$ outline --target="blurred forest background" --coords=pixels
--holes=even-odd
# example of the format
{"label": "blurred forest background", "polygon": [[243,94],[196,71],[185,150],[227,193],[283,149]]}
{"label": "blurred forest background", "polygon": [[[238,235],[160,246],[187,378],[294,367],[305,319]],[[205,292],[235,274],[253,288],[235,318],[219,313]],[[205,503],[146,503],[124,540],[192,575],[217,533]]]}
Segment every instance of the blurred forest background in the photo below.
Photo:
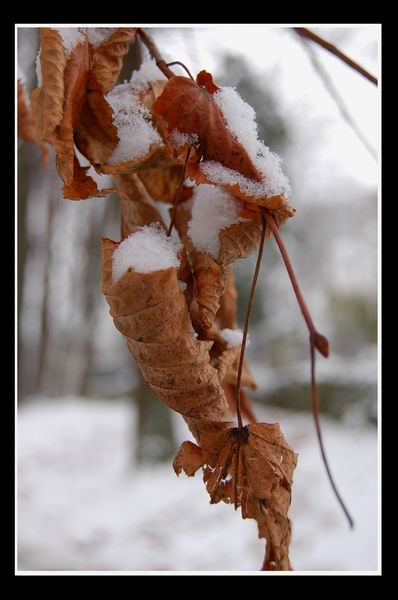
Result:
{"label": "blurred forest background", "polygon": [[[377,424],[377,203],[378,89],[322,50],[302,42],[291,29],[241,26],[238,40],[234,31],[205,28],[152,28],[150,32],[167,59],[184,61],[194,74],[205,67],[219,85],[235,86],[240,94],[255,109],[260,138],[283,158],[283,168],[292,183],[292,204],[298,211],[281,230],[317,328],[329,338],[332,353],[328,360],[317,360],[321,412],[339,425],[368,430]],[[179,445],[179,429],[171,412],[158,401],[142,382],[123,340],[115,328],[100,290],[100,236],[120,239],[120,204],[116,195],[79,202],[63,200],[52,154],[47,169],[40,161],[37,147],[18,141],[18,398],[21,410],[45,399],[53,407],[72,398],[87,403],[103,400],[116,405],[121,399],[132,404],[129,449],[133,465],[169,461]],[[261,414],[270,420],[282,409],[308,414],[310,410],[308,335],[280,256],[272,239],[266,243],[250,331],[251,341],[247,355],[259,386],[252,396]],[[378,70],[378,35],[375,27],[316,28],[317,32],[336,43],[376,75]],[[18,28],[18,65],[24,74],[28,91],[36,87],[37,28]],[[237,262],[235,271],[239,297],[239,320],[241,327],[256,257]],[[120,81],[128,78],[146,50],[137,46],[126,58]],[[254,38],[261,52],[249,46]],[[103,175],[101,187],[111,185]]]}

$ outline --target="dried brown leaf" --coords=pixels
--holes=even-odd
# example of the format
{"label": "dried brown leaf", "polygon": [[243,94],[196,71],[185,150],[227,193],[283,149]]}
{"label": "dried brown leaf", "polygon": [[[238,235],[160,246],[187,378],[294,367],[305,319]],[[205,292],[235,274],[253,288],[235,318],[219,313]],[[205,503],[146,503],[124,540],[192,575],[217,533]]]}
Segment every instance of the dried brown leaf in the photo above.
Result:
{"label": "dried brown leaf", "polygon": [[117,82],[123,63],[123,59],[129,50],[130,45],[135,39],[137,28],[118,28],[112,35],[96,48],[92,49],[90,61],[90,71],[93,78],[97,83],[103,95],[112,89]]}
{"label": "dried brown leaf", "polygon": [[211,342],[198,340],[192,326],[185,298],[178,284],[177,270],[172,268],[150,273],[138,273],[130,270],[117,281],[112,283],[112,255],[118,243],[103,239],[103,281],[102,288],[110,307],[110,311],[116,326],[125,338],[129,348],[145,380],[162,401],[171,408],[182,414],[196,439],[200,439],[201,432],[209,427],[219,429],[231,426],[231,414],[216,370],[210,365],[209,352]]}
{"label": "dried brown leaf", "polygon": [[278,424],[254,423],[241,429],[235,428],[220,432],[210,432],[202,435],[200,444],[204,468],[204,480],[213,504],[222,501],[241,508],[243,518],[252,518],[257,521],[260,537],[266,537],[268,556],[274,562],[278,570],[291,570],[288,552],[291,532],[291,526],[287,514],[291,501],[292,476],[297,462],[297,456],[288,445],[280,429]]}
{"label": "dried brown leaf", "polygon": [[180,449],[173,462],[173,467],[176,474],[179,475],[183,471],[189,476],[193,476],[203,464],[203,456],[200,447],[190,441],[186,441],[181,444]]}
{"label": "dried brown leaf", "polygon": [[43,81],[41,87],[32,91],[31,96],[32,113],[35,123],[37,135],[41,140],[50,142],[55,147],[57,170],[64,184],[64,197],[74,200],[85,199],[92,196],[104,196],[112,190],[98,190],[97,184],[87,173],[87,167],[82,167],[75,154],[74,133],[81,116],[86,100],[89,64],[89,50],[87,40],[81,41],[66,55],[62,40],[58,31],[50,28],[42,28],[40,34],[40,61]]}

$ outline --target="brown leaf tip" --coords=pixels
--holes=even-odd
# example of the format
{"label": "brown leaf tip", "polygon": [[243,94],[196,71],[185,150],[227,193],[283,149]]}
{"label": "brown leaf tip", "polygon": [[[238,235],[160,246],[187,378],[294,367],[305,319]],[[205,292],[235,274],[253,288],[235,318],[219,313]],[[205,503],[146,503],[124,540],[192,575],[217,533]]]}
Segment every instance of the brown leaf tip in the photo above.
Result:
{"label": "brown leaf tip", "polygon": [[203,87],[211,94],[218,92],[220,88],[214,84],[212,75],[203,69],[197,76],[196,79],[197,84]]}

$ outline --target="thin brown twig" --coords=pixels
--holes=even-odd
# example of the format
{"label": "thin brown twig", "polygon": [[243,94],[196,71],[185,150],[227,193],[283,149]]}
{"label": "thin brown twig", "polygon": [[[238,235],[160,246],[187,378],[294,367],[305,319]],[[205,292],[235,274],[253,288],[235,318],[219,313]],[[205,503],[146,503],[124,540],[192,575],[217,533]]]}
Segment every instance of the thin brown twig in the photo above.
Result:
{"label": "thin brown twig", "polygon": [[375,149],[366,138],[353,118],[334,84],[329,74],[322,65],[308,40],[303,38],[301,41],[306,52],[314,68],[331,96],[336,104],[342,116],[355,133],[374,159],[377,160],[377,153]]}
{"label": "thin brown twig", "polygon": [[148,49],[151,55],[155,60],[157,66],[168,79],[172,78],[175,74],[170,70],[165,61],[161,55],[152,37],[145,31],[141,28],[138,28],[137,32],[140,37],[142,41]]}
{"label": "thin brown twig", "polygon": [[344,53],[338,48],[330,42],[324,39],[307,28],[301,27],[293,27],[294,31],[299,35],[307,39],[308,39],[322,47],[340,59],[375,85],[378,86],[378,81],[376,77],[371,74],[364,68]]}
{"label": "thin brown twig", "polygon": [[272,214],[268,209],[263,209],[266,216],[267,223],[270,228],[272,233],[281,253],[283,259],[292,284],[297,300],[311,336],[314,340],[314,344],[318,351],[326,358],[329,356],[329,344],[327,338],[317,331],[308,308],[305,302],[297,279],[284,242],[279,232],[278,227]]}
{"label": "thin brown twig", "polygon": [[241,400],[240,393],[242,372],[249,325],[254,297],[254,294],[260,269],[263,252],[266,229],[266,219],[263,213],[261,213],[262,223],[262,232],[258,254],[257,260],[252,282],[246,311],[244,327],[238,367],[236,393],[236,409],[239,429],[243,427],[240,404]]}
{"label": "thin brown twig", "polygon": [[184,69],[188,74],[190,78],[194,81],[196,81],[195,80],[189,70],[184,63],[183,63],[179,61],[172,61],[174,62],[167,63],[167,67],[169,67],[175,65],[179,65],[184,68]]}
{"label": "thin brown twig", "polygon": [[180,179],[179,186],[174,204],[173,211],[167,233],[168,238],[171,234],[173,229],[176,216],[178,207],[180,201],[181,193],[182,188],[185,177],[186,169],[190,154],[191,150],[191,146],[189,146],[186,155],[183,168]]}
{"label": "thin brown twig", "polygon": [[327,457],[323,442],[320,423],[319,412],[319,406],[316,382],[315,373],[315,344],[312,335],[310,335],[311,366],[311,397],[312,411],[314,419],[317,436],[322,457],[329,481],[332,487],[334,493],[342,509],[346,516],[351,529],[354,527],[354,522],[336,486],[329,466]]}

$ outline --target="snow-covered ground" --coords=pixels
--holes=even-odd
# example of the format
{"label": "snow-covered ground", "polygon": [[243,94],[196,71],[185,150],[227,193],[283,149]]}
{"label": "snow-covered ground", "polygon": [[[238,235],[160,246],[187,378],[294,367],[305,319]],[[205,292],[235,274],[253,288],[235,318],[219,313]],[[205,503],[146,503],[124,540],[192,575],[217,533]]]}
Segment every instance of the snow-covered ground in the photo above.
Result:
{"label": "snow-covered ground", "polygon": [[[135,467],[132,461],[134,415],[132,406],[123,401],[84,401],[77,399],[34,399],[20,409],[18,421],[18,571],[55,570],[82,571],[258,571],[262,564],[264,541],[258,541],[255,521],[244,521],[228,504],[211,505],[199,474],[195,478],[175,477],[171,465]],[[353,428],[323,419],[325,443],[338,485],[355,519],[356,529],[350,531],[331,491],[320,460],[311,417],[268,407],[267,414],[259,414],[266,421],[279,421],[288,441],[299,454],[290,515],[293,521],[292,562],[296,571],[376,571],[378,541],[377,496],[377,436],[375,428],[364,426]],[[176,432],[179,440],[189,439],[183,421],[176,415]]]}

